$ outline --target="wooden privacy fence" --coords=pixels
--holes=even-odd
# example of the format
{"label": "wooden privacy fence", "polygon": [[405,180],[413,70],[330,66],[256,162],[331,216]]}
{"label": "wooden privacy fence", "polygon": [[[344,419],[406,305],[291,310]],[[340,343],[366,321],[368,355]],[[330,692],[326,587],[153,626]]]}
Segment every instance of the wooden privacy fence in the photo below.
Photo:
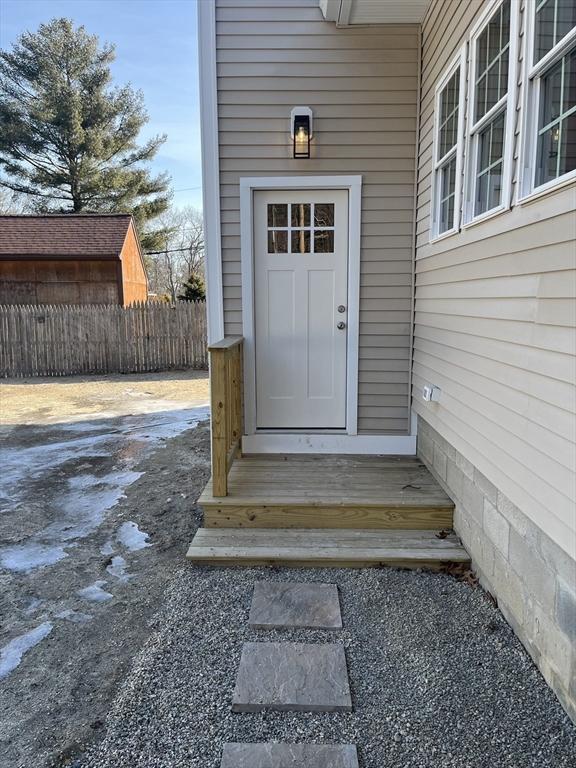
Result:
{"label": "wooden privacy fence", "polygon": [[153,302],[134,304],[128,307],[108,305],[80,306],[0,306],[0,377],[46,376],[59,376],[75,374],[148,372],[173,369],[206,368],[208,364],[205,302],[180,302],[174,307],[167,304]]}

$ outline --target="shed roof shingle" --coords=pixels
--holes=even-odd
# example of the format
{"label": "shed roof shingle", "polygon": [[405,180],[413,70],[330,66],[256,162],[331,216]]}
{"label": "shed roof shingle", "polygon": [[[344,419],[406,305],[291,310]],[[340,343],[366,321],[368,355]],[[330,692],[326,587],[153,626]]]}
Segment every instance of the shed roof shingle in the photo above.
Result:
{"label": "shed roof shingle", "polygon": [[61,214],[59,215],[14,215],[0,216],[0,258],[15,257],[48,257],[104,258],[119,257],[121,252],[131,219],[130,214]]}

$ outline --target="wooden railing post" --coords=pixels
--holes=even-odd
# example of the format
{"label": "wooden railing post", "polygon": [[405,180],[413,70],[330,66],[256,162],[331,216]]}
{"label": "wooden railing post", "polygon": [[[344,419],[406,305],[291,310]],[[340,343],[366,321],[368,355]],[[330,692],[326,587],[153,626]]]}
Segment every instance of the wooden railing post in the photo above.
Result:
{"label": "wooden railing post", "polygon": [[211,411],[212,461],[212,492],[214,497],[225,497],[228,492],[228,473],[235,456],[240,455],[243,426],[242,409],[242,394],[243,384],[242,369],[243,341],[241,337],[229,337],[209,347],[210,363]]}
{"label": "wooden railing post", "polygon": [[213,492],[215,496],[227,496],[227,455],[228,451],[226,429],[227,412],[226,393],[226,354],[224,349],[212,349],[210,353],[211,416],[212,434],[212,476]]}

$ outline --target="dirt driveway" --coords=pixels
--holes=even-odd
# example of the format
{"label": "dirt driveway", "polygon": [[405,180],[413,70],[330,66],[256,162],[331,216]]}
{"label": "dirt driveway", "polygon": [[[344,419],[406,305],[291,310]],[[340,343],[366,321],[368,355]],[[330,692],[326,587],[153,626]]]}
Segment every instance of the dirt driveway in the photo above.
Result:
{"label": "dirt driveway", "polygon": [[150,618],[159,606],[166,582],[180,566],[198,515],[194,502],[207,479],[209,454],[207,374],[203,372],[9,381],[0,383],[0,767],[22,768],[63,765],[98,736],[110,702],[135,653],[151,630]]}

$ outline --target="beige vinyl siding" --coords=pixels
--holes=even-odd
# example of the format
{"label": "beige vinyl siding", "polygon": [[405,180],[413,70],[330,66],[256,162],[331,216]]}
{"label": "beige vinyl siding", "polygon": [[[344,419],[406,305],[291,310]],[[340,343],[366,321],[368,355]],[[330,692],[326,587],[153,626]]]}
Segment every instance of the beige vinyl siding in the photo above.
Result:
{"label": "beige vinyl siding", "polygon": [[[409,386],[414,215],[414,196],[419,42],[417,25],[340,29],[323,19],[316,0],[217,0],[217,54],[224,309],[226,333],[242,333],[242,306],[239,216],[239,180],[240,176],[362,174],[361,287],[359,357],[359,432],[405,434],[409,429]],[[307,105],[313,109],[315,138],[310,160],[292,160],[288,121],[292,106]]]}
{"label": "beige vinyl siding", "polygon": [[[414,409],[556,542],[574,556],[576,552],[576,452],[576,356],[576,189],[574,184],[520,205],[515,199],[513,208],[435,243],[429,243],[434,88],[439,78],[466,38],[473,23],[486,4],[480,2],[463,3],[458,0],[434,0],[423,26],[421,128],[419,145],[415,330],[413,365]],[[514,193],[518,179],[521,117],[517,103],[514,142]],[[442,389],[440,403],[425,404],[420,397],[423,384],[434,383]],[[521,49],[520,45],[518,79],[521,85]],[[526,25],[523,13],[521,25],[522,35]]]}

